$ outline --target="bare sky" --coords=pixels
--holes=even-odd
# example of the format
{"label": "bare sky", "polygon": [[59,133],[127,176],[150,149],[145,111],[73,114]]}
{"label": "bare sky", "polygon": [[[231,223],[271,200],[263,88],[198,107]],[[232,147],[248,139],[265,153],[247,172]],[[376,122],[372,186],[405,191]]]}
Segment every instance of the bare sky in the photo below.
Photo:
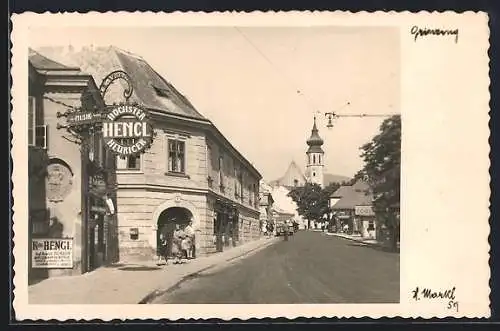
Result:
{"label": "bare sky", "polygon": [[327,130],[324,112],[333,111],[344,114],[400,113],[400,51],[399,30],[394,28],[322,27],[306,28],[244,28],[217,27],[95,28],[38,28],[30,31],[30,45],[34,48],[45,46],[101,46],[114,45],[143,57],[152,67],[169,81],[194,104],[198,111],[210,119],[241,153],[256,166],[267,181],[281,177],[292,159],[304,168],[305,162],[306,140],[309,136],[315,111],[320,133],[325,142],[325,171],[329,173],[350,176],[362,167],[359,148],[376,134],[383,118],[337,118],[333,130]]}

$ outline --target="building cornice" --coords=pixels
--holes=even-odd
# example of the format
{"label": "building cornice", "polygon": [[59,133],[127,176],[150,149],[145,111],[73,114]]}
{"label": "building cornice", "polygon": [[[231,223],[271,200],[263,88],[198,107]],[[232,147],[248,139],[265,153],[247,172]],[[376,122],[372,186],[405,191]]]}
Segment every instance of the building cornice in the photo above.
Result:
{"label": "building cornice", "polygon": [[182,193],[190,193],[204,195],[202,194],[207,194],[207,189],[189,188],[178,186],[167,185],[157,184],[122,184],[118,183],[118,190],[123,189],[143,190],[152,191],[157,191],[171,193],[179,192]]}
{"label": "building cornice", "polygon": [[157,184],[118,184],[117,187],[118,190],[142,190],[158,192],[173,193],[186,193],[202,195],[206,195],[226,201],[231,204],[235,205],[242,209],[258,214],[261,212],[259,210],[245,205],[240,202],[232,200],[225,196],[219,194],[210,189],[196,188],[189,188],[178,186],[165,185]]}
{"label": "building cornice", "polygon": [[259,209],[256,209],[252,207],[245,205],[238,201],[235,201],[225,196],[221,195],[214,191],[210,189],[207,190],[208,195],[212,196],[212,197],[220,199],[225,201],[230,204],[233,204],[246,210],[253,213],[260,214],[260,213]]}

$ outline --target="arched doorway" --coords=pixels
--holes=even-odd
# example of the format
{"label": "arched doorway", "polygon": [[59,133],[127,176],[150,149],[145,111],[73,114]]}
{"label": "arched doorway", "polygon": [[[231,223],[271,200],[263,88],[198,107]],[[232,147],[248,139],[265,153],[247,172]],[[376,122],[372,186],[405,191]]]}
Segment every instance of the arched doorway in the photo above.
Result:
{"label": "arched doorway", "polygon": [[160,234],[163,233],[166,238],[167,242],[167,252],[168,256],[171,256],[173,237],[173,233],[175,229],[176,224],[179,224],[182,228],[186,226],[193,217],[191,211],[186,208],[180,207],[170,207],[161,212],[158,218],[157,225],[156,245],[157,249],[157,254],[159,253],[160,243]]}

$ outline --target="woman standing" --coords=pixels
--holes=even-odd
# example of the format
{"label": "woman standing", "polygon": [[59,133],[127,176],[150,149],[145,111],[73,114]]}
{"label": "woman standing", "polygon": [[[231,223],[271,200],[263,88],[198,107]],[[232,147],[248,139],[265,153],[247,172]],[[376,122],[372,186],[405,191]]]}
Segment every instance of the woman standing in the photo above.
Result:
{"label": "woman standing", "polygon": [[174,257],[174,264],[178,264],[182,263],[182,258],[184,254],[182,246],[182,242],[185,238],[186,236],[183,230],[181,229],[179,224],[175,224],[175,230],[173,234],[173,238],[172,253]]}
{"label": "woman standing", "polygon": [[183,249],[187,250],[186,251],[186,255],[187,259],[191,259],[195,257],[193,253],[194,249],[195,235],[195,231],[193,227],[193,222],[190,220],[188,224],[185,228],[184,231],[186,235],[186,237],[183,242],[184,246]]}

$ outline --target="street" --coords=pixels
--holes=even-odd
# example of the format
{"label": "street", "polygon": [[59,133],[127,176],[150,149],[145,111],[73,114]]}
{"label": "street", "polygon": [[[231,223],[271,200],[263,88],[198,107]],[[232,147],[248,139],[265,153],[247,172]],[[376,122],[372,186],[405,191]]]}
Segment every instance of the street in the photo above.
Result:
{"label": "street", "polygon": [[156,299],[151,303],[176,303],[180,304],[203,303],[272,304],[321,303],[399,303],[399,254],[383,251],[378,247],[365,246],[356,242],[318,232],[300,231],[286,241],[282,240],[246,258],[237,260],[232,263],[188,277]]}

